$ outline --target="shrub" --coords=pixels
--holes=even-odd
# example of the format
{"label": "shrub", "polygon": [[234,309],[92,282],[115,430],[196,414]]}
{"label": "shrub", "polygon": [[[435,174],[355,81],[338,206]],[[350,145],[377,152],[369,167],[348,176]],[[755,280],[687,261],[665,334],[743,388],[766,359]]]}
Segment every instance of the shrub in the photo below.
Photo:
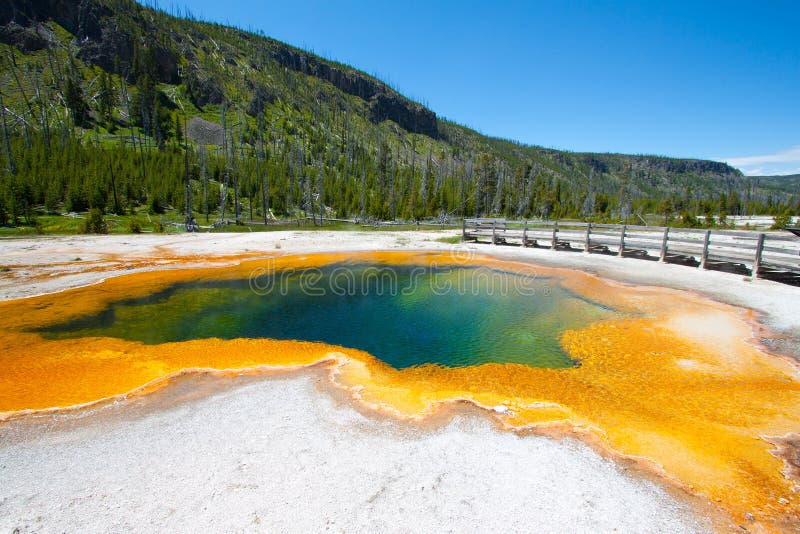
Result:
{"label": "shrub", "polygon": [[55,181],[53,181],[46,191],[45,196],[45,208],[47,212],[52,214],[57,213],[61,197],[61,191]]}
{"label": "shrub", "polygon": [[150,214],[164,214],[164,208],[162,204],[161,200],[157,195],[153,195],[150,199],[150,201],[148,210]]}
{"label": "shrub", "polygon": [[76,186],[70,186],[67,191],[65,205],[65,210],[68,212],[82,212],[88,207],[88,203],[81,190]]}
{"label": "shrub", "polygon": [[104,212],[107,202],[107,194],[105,190],[99,187],[95,187],[90,196],[89,201],[89,208],[97,208]]}
{"label": "shrub", "polygon": [[130,218],[128,226],[128,231],[131,233],[140,234],[142,231],[142,226],[141,221],[137,218]]}
{"label": "shrub", "polygon": [[694,228],[700,226],[698,221],[696,217],[687,211],[684,211],[681,216],[680,221],[680,226],[687,228]]}
{"label": "shrub", "polygon": [[108,234],[108,227],[101,210],[97,208],[92,208],[89,212],[87,218],[84,222],[81,229],[83,233],[104,234]]}
{"label": "shrub", "polygon": [[165,227],[163,223],[159,221],[156,221],[153,226],[153,231],[157,233],[164,233],[165,231]]}
{"label": "shrub", "polygon": [[792,218],[788,209],[784,213],[775,216],[773,226],[772,224],[771,229],[775,230],[782,229],[786,227],[791,226],[792,222]]}

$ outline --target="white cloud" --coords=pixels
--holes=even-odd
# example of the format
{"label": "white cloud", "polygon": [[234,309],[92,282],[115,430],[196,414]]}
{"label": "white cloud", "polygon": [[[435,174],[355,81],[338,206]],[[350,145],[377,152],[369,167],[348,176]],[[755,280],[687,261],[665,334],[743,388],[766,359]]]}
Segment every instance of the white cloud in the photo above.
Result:
{"label": "white cloud", "polygon": [[717,158],[720,160],[740,169],[747,175],[768,175],[791,174],[800,173],[800,146],[795,146],[784,150],[781,150],[771,154],[751,156],[727,158]]}

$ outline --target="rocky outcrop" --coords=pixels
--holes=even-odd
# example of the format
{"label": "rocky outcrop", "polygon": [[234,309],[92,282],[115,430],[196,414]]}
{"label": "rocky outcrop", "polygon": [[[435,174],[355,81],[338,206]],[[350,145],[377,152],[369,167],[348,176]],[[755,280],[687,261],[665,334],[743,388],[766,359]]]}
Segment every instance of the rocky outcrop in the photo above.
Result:
{"label": "rocky outcrop", "polygon": [[[40,22],[52,20],[75,36],[79,59],[123,76],[129,74],[133,67],[135,50],[145,49],[152,54],[159,82],[177,84],[181,82],[178,69],[179,57],[175,50],[181,50],[161,40],[148,37],[152,31],[150,20],[141,15],[141,6],[130,0],[117,0],[120,14],[115,15],[109,4],[96,0],[5,0],[0,7],[0,24],[4,25],[0,40],[14,45],[23,50],[40,48],[45,44],[32,29]],[[262,49],[265,53],[262,60],[273,60],[282,66],[327,81],[345,93],[359,97],[369,103],[370,119],[375,122],[392,120],[406,130],[434,137],[439,137],[437,118],[433,112],[399,94],[383,83],[351,68],[330,62],[271,39]],[[217,81],[195,64],[194,68],[190,67],[184,80],[195,104],[199,107],[209,104],[221,104],[226,96]],[[274,101],[275,95],[266,88],[258,87],[248,106],[248,112],[252,115],[262,112],[265,106]],[[237,66],[235,49],[222,54],[229,67]],[[242,32],[240,39],[249,40],[252,36]],[[180,36],[171,35],[172,40],[180,40]],[[184,49],[180,55],[187,55]]]}
{"label": "rocky outcrop", "polygon": [[130,70],[133,59],[133,37],[126,32],[114,27],[107,22],[101,30],[99,37],[85,40],[80,46],[77,56],[87,63],[94,64],[109,72],[114,72],[119,75],[123,75]]}
{"label": "rocky outcrop", "polygon": [[225,99],[224,92],[217,81],[211,77],[206,75],[201,71],[197,69],[190,69],[185,79],[187,86],[189,95],[193,103],[196,107],[201,108],[208,104],[219,105],[223,103]]}
{"label": "rocky outcrop", "polygon": [[4,0],[0,6],[0,24],[7,24],[13,22],[25,26],[31,26],[38,22],[44,22],[51,19],[77,37],[80,42],[86,39],[100,39],[102,34],[102,20],[114,14],[108,7],[98,2],[89,0]]}
{"label": "rocky outcrop", "polygon": [[27,28],[12,22],[0,27],[0,43],[11,45],[26,53],[47,48],[47,40],[37,32],[35,28]]}
{"label": "rocky outcrop", "polygon": [[310,54],[273,41],[270,56],[282,66],[328,81],[345,93],[357,96],[369,102],[370,106],[370,117],[373,122],[392,120],[408,131],[427,135],[435,138],[439,136],[436,114],[426,108],[402,96],[384,84],[353,69],[332,64]]}
{"label": "rocky outcrop", "polygon": [[[179,83],[177,55],[168,48],[152,42],[136,43],[136,35],[116,22],[114,12],[102,2],[91,0],[6,0],[0,8],[0,24],[4,25],[2,33],[10,34],[8,39],[28,39],[23,44],[29,47],[42,47],[47,45],[31,39],[33,30],[39,23],[52,20],[75,36],[78,49],[78,57],[85,62],[96,65],[107,71],[125,76],[131,69],[134,49],[139,45],[144,45],[152,50],[157,70],[158,81],[173,84]],[[24,35],[15,27],[27,27]],[[132,20],[132,25],[140,27],[144,25]]]}
{"label": "rocky outcrop", "polygon": [[346,70],[321,60],[317,57],[278,42],[272,41],[270,56],[282,66],[326,80],[344,92],[368,100],[386,86],[351,69]]}
{"label": "rocky outcrop", "polygon": [[276,96],[273,90],[266,86],[261,85],[256,87],[253,97],[249,103],[247,109],[247,114],[254,117],[262,113],[267,105],[274,103],[276,99]]}
{"label": "rocky outcrop", "polygon": [[392,120],[407,131],[427,135],[434,138],[438,137],[438,129],[436,115],[431,111],[418,104],[410,101],[393,92],[381,92],[374,95],[370,100],[370,120],[377,123],[387,119]]}
{"label": "rocky outcrop", "polygon": [[216,123],[208,121],[199,117],[190,118],[187,128],[187,137],[192,141],[198,144],[205,145],[212,145],[221,146],[223,139],[223,130],[222,126]]}

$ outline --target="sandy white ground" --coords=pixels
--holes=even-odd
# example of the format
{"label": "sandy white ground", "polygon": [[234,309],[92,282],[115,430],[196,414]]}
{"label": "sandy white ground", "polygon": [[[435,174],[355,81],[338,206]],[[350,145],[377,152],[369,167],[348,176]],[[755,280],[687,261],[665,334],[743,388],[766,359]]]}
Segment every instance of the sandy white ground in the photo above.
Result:
{"label": "sandy white ground", "polygon": [[131,417],[118,417],[120,408],[112,406],[75,424],[53,424],[53,418],[37,423],[15,421],[0,430],[0,531],[181,531],[243,531],[294,532],[347,531],[394,532],[484,531],[595,532],[695,532],[709,529],[694,519],[691,511],[651,483],[633,478],[577,441],[522,437],[492,429],[488,421],[473,416],[459,417],[443,429],[422,431],[368,419],[316,389],[310,376],[279,380],[261,380],[225,390],[206,398]]}

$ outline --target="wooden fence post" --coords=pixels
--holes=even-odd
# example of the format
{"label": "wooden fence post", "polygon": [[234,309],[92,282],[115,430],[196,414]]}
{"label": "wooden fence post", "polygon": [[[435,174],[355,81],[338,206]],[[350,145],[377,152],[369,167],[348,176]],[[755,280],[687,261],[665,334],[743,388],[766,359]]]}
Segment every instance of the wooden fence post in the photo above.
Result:
{"label": "wooden fence post", "polygon": [[711,234],[711,230],[707,230],[705,234],[703,246],[703,250],[701,260],[701,268],[706,269],[706,264],[708,259],[710,238]]}
{"label": "wooden fence post", "polygon": [[662,240],[662,244],[660,258],[660,262],[665,262],[668,249],[668,241],[670,229],[669,227],[665,227]]}
{"label": "wooden fence post", "polygon": [[766,237],[764,233],[760,233],[758,237],[755,254],[752,275],[754,278],[758,278],[760,273],[761,268],[762,256],[765,238]]}
{"label": "wooden fence post", "polygon": [[590,251],[590,237],[592,224],[587,222],[587,226],[585,240],[585,252],[589,253]]}
{"label": "wooden fence post", "polygon": [[466,218],[462,218],[462,242],[466,241]]}
{"label": "wooden fence post", "polygon": [[554,251],[557,247],[557,241],[558,225],[557,221],[554,221],[553,226],[552,243],[552,247],[551,247]]}
{"label": "wooden fence post", "polygon": [[492,244],[495,245],[497,244],[496,239],[496,221],[493,220],[492,223]]}
{"label": "wooden fence post", "polygon": [[623,255],[625,243],[626,225],[622,225],[619,246],[618,256],[622,257]]}
{"label": "wooden fence post", "polygon": [[527,236],[528,222],[526,219],[524,223],[523,236],[522,243],[524,248],[528,246],[527,240]]}

